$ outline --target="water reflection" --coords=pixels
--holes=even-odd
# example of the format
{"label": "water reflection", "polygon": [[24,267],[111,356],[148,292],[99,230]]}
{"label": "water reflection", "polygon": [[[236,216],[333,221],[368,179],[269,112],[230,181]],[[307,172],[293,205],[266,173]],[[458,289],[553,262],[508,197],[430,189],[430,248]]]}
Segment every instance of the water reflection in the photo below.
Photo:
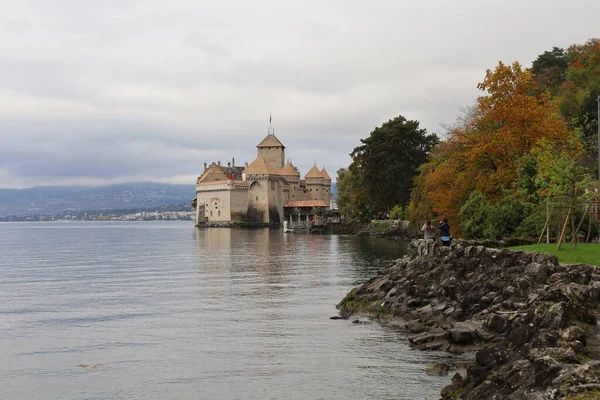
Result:
{"label": "water reflection", "polygon": [[[0,225],[0,292],[8,301],[0,303],[0,381],[0,398],[78,398],[277,399],[435,399],[448,378],[426,376],[422,366],[436,354],[411,351],[400,333],[377,324],[356,326],[348,321],[333,321],[328,318],[337,313],[334,306],[357,281],[364,281],[385,263],[402,255],[404,245],[394,241],[339,236],[285,235],[279,230],[195,229],[188,224],[162,222],[137,224]],[[104,365],[96,371],[86,371],[76,365]]]}

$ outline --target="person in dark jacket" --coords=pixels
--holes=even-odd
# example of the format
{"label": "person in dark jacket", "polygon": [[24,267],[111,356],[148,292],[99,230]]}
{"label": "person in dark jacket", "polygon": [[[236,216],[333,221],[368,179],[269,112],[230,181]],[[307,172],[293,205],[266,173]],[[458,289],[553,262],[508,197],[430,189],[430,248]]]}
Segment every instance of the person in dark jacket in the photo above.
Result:
{"label": "person in dark jacket", "polygon": [[442,241],[443,246],[450,246],[450,243],[452,239],[450,233],[450,226],[447,218],[445,218],[439,223],[438,228],[440,231],[440,238]]}

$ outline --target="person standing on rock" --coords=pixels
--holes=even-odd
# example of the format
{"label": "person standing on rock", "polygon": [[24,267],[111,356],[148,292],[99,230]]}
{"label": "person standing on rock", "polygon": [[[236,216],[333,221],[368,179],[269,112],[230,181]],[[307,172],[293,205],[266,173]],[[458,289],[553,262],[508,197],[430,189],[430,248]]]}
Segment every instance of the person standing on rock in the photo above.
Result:
{"label": "person standing on rock", "polygon": [[434,239],[435,235],[435,231],[433,226],[432,225],[430,220],[427,220],[424,224],[421,229],[422,232],[424,232],[424,239]]}
{"label": "person standing on rock", "polygon": [[445,218],[439,223],[438,227],[440,231],[440,238],[442,241],[443,246],[450,246],[451,238],[452,240],[450,233],[450,226],[447,218]]}

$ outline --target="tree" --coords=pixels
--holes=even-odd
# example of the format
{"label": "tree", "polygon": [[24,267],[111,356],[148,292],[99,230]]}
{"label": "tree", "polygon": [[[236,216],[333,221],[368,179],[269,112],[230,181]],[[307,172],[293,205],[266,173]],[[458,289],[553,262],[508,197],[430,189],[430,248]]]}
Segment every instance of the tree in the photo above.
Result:
{"label": "tree", "polygon": [[348,219],[369,220],[372,216],[374,211],[369,204],[368,197],[359,176],[355,176],[351,169],[340,168],[337,172],[337,178],[336,182],[337,196],[336,201],[341,215]]}
{"label": "tree", "polygon": [[477,87],[486,94],[478,98],[475,106],[466,110],[454,126],[450,128],[448,140],[438,145],[433,151],[418,180],[423,186],[418,192],[424,194],[436,214],[445,216],[458,223],[460,209],[473,190],[479,190],[494,204],[516,190],[514,186],[519,174],[519,160],[528,154],[541,138],[558,145],[566,143],[570,135],[555,103],[547,93],[532,94],[531,89],[533,75],[516,62],[511,65],[500,64],[493,70],[488,70],[484,80]]}
{"label": "tree", "polygon": [[535,73],[535,80],[538,92],[549,91],[552,95],[556,95],[560,86],[565,80],[568,67],[570,63],[569,55],[568,55],[563,48],[553,47],[552,51],[546,51],[540,55],[533,61],[531,70],[534,75]]}
{"label": "tree", "polygon": [[399,116],[374,129],[366,139],[361,139],[362,145],[355,148],[351,154],[353,161],[349,168],[353,176],[359,178],[373,209],[384,211],[388,211],[395,205],[406,205],[409,201],[414,178],[420,165],[424,163],[431,148],[439,142],[436,134],[427,134],[426,130],[419,128],[419,121],[407,120],[404,116]]}
{"label": "tree", "polygon": [[559,147],[545,140],[540,141],[532,151],[537,157],[538,168],[537,181],[541,193],[547,197],[549,203],[553,204],[555,208],[566,211],[562,230],[557,241],[559,247],[566,233],[569,220],[571,221],[571,235],[573,248],[576,248],[577,234],[576,222],[575,220],[577,207],[588,206],[594,195],[588,189],[595,186],[591,177],[586,173],[581,161],[583,154],[583,148],[579,136],[574,135],[566,145]]}

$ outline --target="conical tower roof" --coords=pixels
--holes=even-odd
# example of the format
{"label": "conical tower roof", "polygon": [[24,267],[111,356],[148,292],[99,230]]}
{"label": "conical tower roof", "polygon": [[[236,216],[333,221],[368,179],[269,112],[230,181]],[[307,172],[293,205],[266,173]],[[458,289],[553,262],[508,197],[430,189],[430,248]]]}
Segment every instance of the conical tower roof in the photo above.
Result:
{"label": "conical tower roof", "polygon": [[301,175],[300,174],[290,161],[279,171],[279,175],[288,176],[293,176],[298,177]]}
{"label": "conical tower roof", "polygon": [[278,173],[269,163],[265,161],[263,157],[259,156],[244,170],[244,173],[249,174],[262,175],[267,174],[274,175],[278,175]]}
{"label": "conical tower roof", "polygon": [[331,178],[323,166],[323,169],[321,171],[321,175],[324,179],[328,179],[331,180]]}
{"label": "conical tower roof", "polygon": [[285,148],[285,147],[274,134],[268,134],[257,146],[258,148],[265,147],[280,147]]}
{"label": "conical tower roof", "polygon": [[316,166],[315,164],[307,173],[305,176],[305,178],[322,178],[321,172],[319,170]]}

